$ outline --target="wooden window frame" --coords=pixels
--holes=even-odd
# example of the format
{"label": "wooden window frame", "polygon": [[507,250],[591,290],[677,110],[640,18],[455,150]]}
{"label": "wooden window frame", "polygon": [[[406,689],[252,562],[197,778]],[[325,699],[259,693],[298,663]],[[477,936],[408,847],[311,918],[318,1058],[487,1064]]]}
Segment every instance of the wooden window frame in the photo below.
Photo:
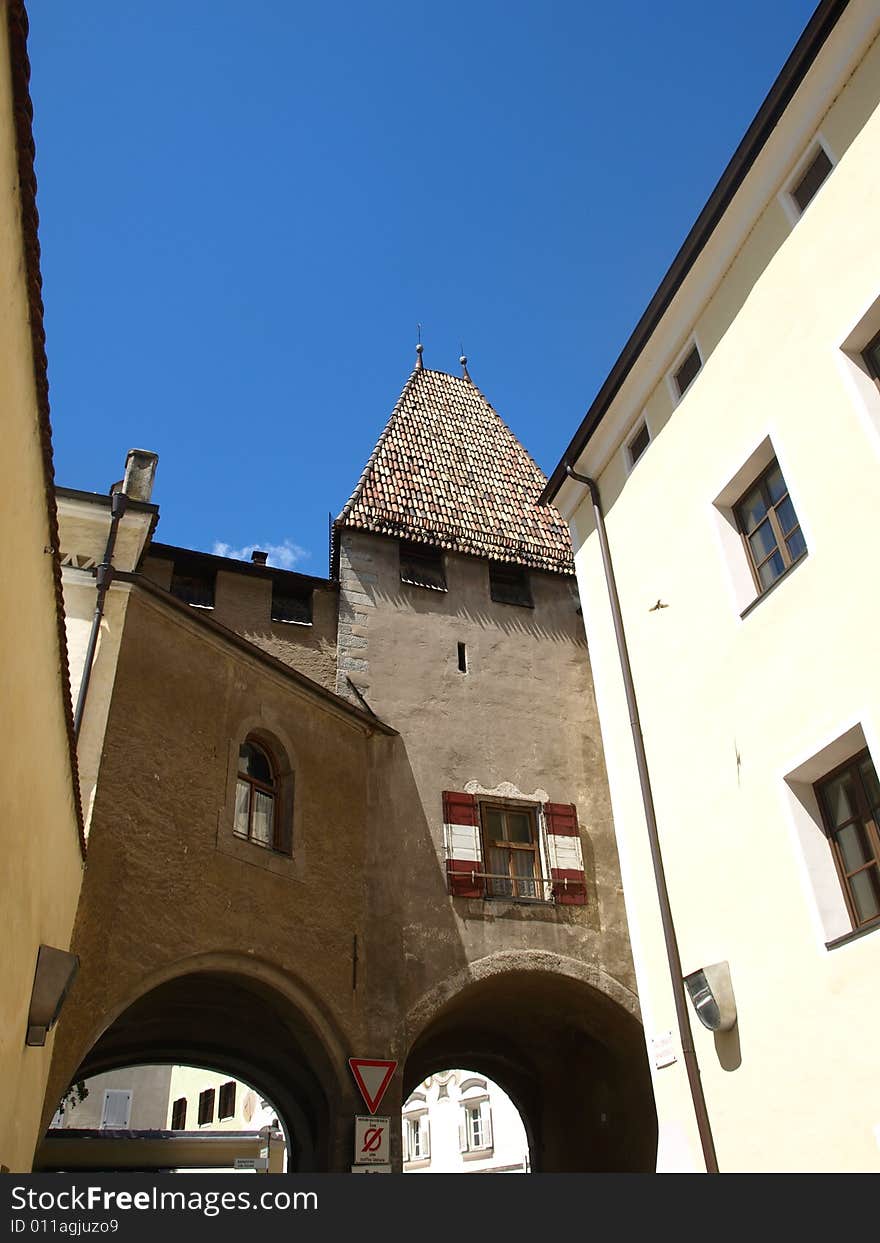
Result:
{"label": "wooden window frame", "polygon": [[[528,569],[523,566],[509,562],[497,562],[489,561],[489,575],[490,597],[493,601],[514,607],[534,608]],[[522,588],[522,596],[518,599],[505,598],[504,594],[496,594],[496,592],[503,593],[504,585],[501,581],[506,576],[511,584],[515,577],[518,581],[516,585]]]}
{"label": "wooden window frame", "polygon": [[[491,874],[489,849],[502,849],[508,851],[508,869],[510,892],[493,892],[493,886],[503,886],[506,881],[490,879],[490,874],[485,877],[485,898],[513,901],[545,902],[542,877],[539,808],[536,804],[502,799],[479,799],[478,806],[484,873]],[[532,843],[528,846],[523,843],[512,842],[508,839],[489,839],[486,813],[490,811],[499,812],[504,815],[511,814],[525,814],[531,823]],[[532,877],[516,876],[512,869],[513,853],[531,853],[533,861]],[[518,891],[518,885],[533,884],[534,894],[524,894]]]}
{"label": "wooden window frame", "polygon": [[869,374],[880,390],[880,355],[876,361],[871,356],[871,351],[875,349],[880,350],[880,332],[878,332],[865,346],[861,353],[862,358]]}
{"label": "wooden window frame", "polygon": [[186,1122],[187,1106],[188,1102],[186,1097],[181,1097],[174,1101],[172,1107],[171,1130],[185,1130]]}
{"label": "wooden window frame", "polygon": [[[753,482],[748,485],[733,506],[733,513],[758,595],[762,596],[773,587],[786,572],[805,557],[808,551],[804,539],[805,548],[796,558],[792,558],[785,541],[799,530],[803,538],[802,526],[793,502],[792,507],[797,523],[787,532],[783,532],[776,511],[790,495],[790,490],[775,455]],[[762,498],[767,506],[767,512],[751,530],[746,530],[741,512],[741,508],[749,494],[757,488],[761,491]],[[768,519],[777,546],[759,562],[755,559],[754,552],[749,538]],[[783,561],[783,570],[766,586],[760,579],[760,570],[778,551]],[[776,502],[772,502],[765,480],[773,470],[778,470],[785,486],[785,492]]]}
{"label": "wooden window frame", "polygon": [[198,1115],[198,1126],[209,1125],[214,1122],[215,1102],[215,1088],[208,1088],[201,1092],[199,1096]]}
{"label": "wooden window frame", "polygon": [[[240,758],[236,773],[236,789],[238,782],[243,782],[250,787],[248,799],[248,829],[247,834],[238,831],[235,827],[235,819],[233,819],[233,835],[240,840],[249,842],[261,848],[287,854],[280,842],[280,826],[279,807],[280,785],[278,777],[278,766],[271,751],[264,742],[249,735],[241,745],[255,747],[265,756],[274,780],[268,784],[241,771]],[[262,842],[253,835],[253,819],[255,804],[254,791],[259,791],[270,796],[272,800],[272,818],[271,843]]]}
{"label": "wooden window frame", "polygon": [[[869,748],[865,748],[826,774],[814,784],[814,791],[821,815],[823,827],[831,850],[853,931],[869,928],[877,924],[879,917],[873,916],[863,920],[859,918],[849,884],[850,878],[872,867],[880,871],[880,826],[869,801],[858,768],[864,759],[868,759],[874,767]],[[829,783],[850,770],[853,774],[858,803],[856,814],[842,825],[834,827],[828,814],[823,789]],[[841,830],[859,821],[864,822],[869,842],[874,852],[873,859],[851,871],[847,871],[836,836]]]}
{"label": "wooden window frame", "polygon": [[227,1081],[220,1085],[218,1093],[218,1119],[222,1120],[233,1117],[235,1113],[236,1095],[236,1081]]}

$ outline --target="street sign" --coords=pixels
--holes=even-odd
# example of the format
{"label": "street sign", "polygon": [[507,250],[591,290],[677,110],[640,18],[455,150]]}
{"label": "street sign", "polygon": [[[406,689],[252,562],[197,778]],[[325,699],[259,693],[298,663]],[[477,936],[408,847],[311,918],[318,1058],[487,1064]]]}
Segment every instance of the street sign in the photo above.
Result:
{"label": "street sign", "polygon": [[397,1061],[357,1058],[349,1058],[349,1066],[365,1102],[371,1114],[375,1114],[393,1075],[398,1065]]}
{"label": "street sign", "polygon": [[358,1164],[383,1164],[390,1160],[390,1138],[391,1117],[368,1116],[355,1116],[354,1162]]}
{"label": "street sign", "polygon": [[234,1170],[268,1171],[268,1158],[264,1157],[254,1158],[243,1158],[239,1157],[234,1159]]}
{"label": "street sign", "polygon": [[379,1165],[353,1165],[351,1168],[351,1173],[356,1174],[376,1174],[391,1173],[391,1165],[390,1163]]}

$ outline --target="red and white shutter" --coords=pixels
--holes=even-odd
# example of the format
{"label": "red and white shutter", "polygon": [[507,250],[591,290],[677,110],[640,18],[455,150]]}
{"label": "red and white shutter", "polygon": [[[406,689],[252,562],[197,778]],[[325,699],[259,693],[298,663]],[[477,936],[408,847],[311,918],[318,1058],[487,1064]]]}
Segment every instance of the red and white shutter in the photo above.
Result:
{"label": "red and white shutter", "polygon": [[471,794],[443,791],[444,834],[448,887],[451,895],[461,897],[482,898],[484,894],[483,865],[477,799]]}
{"label": "red and white shutter", "polygon": [[547,803],[544,807],[553,895],[558,904],[587,905],[586,883],[576,809],[574,805]]}

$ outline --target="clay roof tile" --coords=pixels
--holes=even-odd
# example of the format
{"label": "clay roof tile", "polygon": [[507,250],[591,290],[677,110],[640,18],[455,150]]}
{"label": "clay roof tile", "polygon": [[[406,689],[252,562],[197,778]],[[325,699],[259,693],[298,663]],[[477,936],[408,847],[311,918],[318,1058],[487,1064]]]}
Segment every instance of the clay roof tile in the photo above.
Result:
{"label": "clay roof tile", "polygon": [[417,367],[410,376],[349,501],[338,518],[337,524],[498,560],[510,560],[532,568],[567,574],[574,572],[569,531],[557,509],[536,504],[547,482],[542,471],[471,380]]}

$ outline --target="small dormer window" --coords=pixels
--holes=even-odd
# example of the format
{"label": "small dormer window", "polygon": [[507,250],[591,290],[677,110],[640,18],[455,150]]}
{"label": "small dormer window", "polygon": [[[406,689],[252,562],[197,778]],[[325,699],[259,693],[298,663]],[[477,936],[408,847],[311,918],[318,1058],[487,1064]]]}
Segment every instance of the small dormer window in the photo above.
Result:
{"label": "small dormer window", "polygon": [[805,169],[800,175],[789,192],[800,213],[803,213],[832,169],[832,163],[824,147],[819,146],[813,157]]}
{"label": "small dormer window", "polygon": [[493,601],[525,607],[533,607],[528,574],[525,568],[514,564],[489,562],[490,594]]}
{"label": "small dormer window", "polygon": [[677,397],[680,399],[693,382],[702,367],[702,362],[697,345],[694,342],[672,375]]}
{"label": "small dormer window", "polygon": [[441,591],[447,591],[442,550],[426,545],[400,542],[400,581],[416,586]]}
{"label": "small dormer window", "polygon": [[643,422],[627,444],[627,455],[629,468],[632,469],[647,449],[650,441],[650,435],[648,429],[647,424]]}

